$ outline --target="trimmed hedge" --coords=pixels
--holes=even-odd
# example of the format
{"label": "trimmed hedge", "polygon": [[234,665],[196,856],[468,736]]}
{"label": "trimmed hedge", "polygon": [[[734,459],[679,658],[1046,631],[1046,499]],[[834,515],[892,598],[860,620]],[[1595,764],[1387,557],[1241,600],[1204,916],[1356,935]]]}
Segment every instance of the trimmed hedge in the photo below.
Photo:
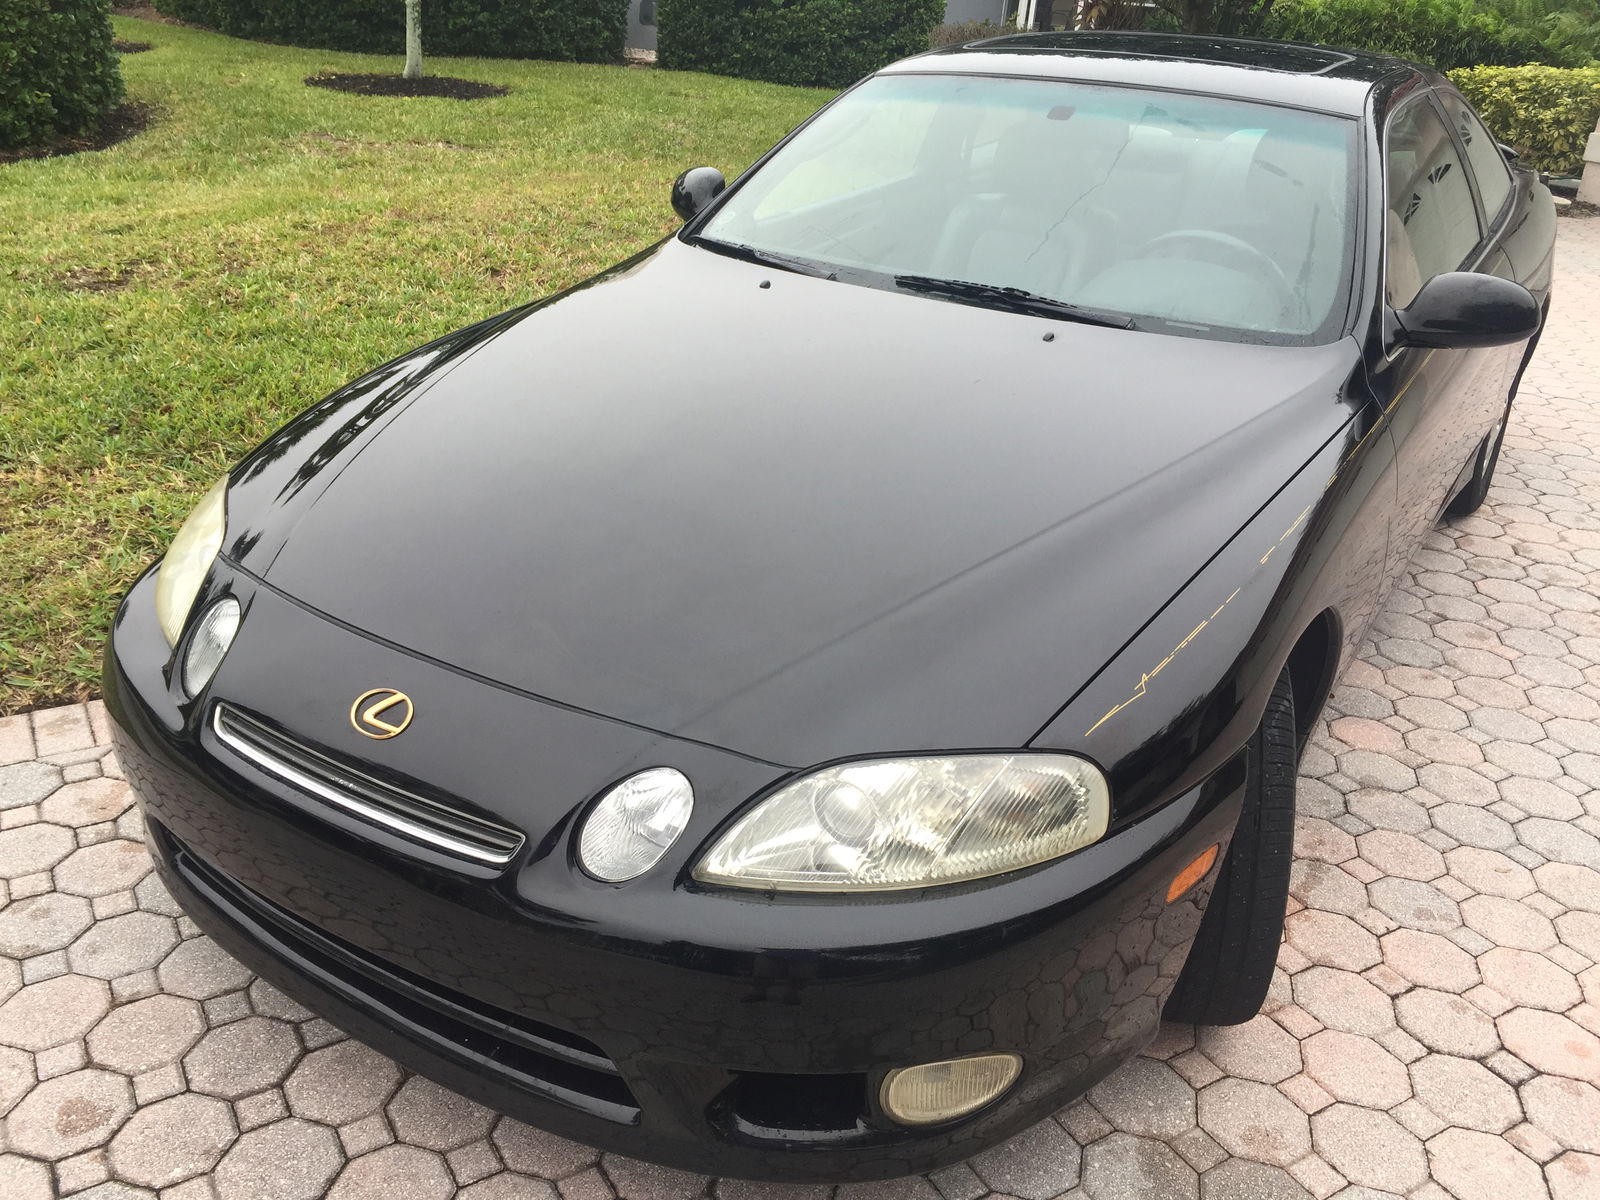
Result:
{"label": "trimmed hedge", "polygon": [[[629,0],[425,0],[422,6],[422,41],[425,55],[532,58],[565,61],[610,62],[621,60]],[[315,48],[394,54],[404,53],[404,6],[397,0],[154,0],[158,10],[177,19],[197,23],[237,37]]]}
{"label": "trimmed hedge", "polygon": [[668,69],[701,71],[791,85],[842,88],[897,59],[927,50],[931,31],[944,15],[944,0],[658,0],[658,65]]}
{"label": "trimmed hedge", "polygon": [[1537,65],[1520,67],[1482,66],[1452,71],[1448,75],[1477,110],[1495,136],[1519,150],[1526,165],[1559,174],[1574,174],[1583,168],[1583,150],[1600,117],[1600,67],[1565,69]]}
{"label": "trimmed hedge", "polygon": [[984,19],[951,24],[939,24],[929,33],[928,48],[935,49],[1018,32],[1014,27],[1000,24]]}
{"label": "trimmed hedge", "polygon": [[1278,0],[1269,12],[1261,33],[1266,37],[1369,50],[1429,64],[1441,70],[1485,64],[1518,66],[1531,63],[1571,66],[1585,65],[1586,59],[1569,45],[1549,46],[1535,29],[1510,23],[1502,14],[1481,8],[1471,0]]}
{"label": "trimmed hedge", "polygon": [[123,98],[124,88],[109,22],[108,0],[3,0],[0,4],[0,148],[13,149],[86,133]]}

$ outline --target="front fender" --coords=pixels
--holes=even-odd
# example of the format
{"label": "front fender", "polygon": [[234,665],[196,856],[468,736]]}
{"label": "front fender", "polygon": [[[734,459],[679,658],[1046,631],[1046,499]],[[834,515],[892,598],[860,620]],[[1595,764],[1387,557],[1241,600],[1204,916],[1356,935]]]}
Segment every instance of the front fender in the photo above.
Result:
{"label": "front fender", "polygon": [[1101,764],[1111,781],[1114,829],[1205,779],[1241,750],[1260,720],[1269,692],[1301,634],[1326,613],[1332,615],[1337,633],[1337,670],[1346,664],[1386,592],[1388,521],[1396,496],[1393,448],[1373,406],[1360,409],[1186,585],[1114,656],[1030,742],[1031,747],[1081,754]]}
{"label": "front fender", "polygon": [[438,338],[370,371],[333,392],[292,419],[247,456],[230,473],[228,496],[228,527],[222,554],[259,575],[264,573],[300,517],[331,480],[398,412],[525,309],[513,309]]}

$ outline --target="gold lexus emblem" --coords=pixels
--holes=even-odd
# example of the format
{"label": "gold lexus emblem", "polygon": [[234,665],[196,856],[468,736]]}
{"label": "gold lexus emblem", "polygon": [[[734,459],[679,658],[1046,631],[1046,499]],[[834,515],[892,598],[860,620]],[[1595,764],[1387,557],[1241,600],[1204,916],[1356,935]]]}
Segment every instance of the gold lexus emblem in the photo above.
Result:
{"label": "gold lexus emblem", "polygon": [[380,740],[395,737],[406,729],[412,720],[414,711],[411,699],[404,693],[392,688],[374,688],[360,695],[351,706],[350,719],[354,728],[363,735]]}

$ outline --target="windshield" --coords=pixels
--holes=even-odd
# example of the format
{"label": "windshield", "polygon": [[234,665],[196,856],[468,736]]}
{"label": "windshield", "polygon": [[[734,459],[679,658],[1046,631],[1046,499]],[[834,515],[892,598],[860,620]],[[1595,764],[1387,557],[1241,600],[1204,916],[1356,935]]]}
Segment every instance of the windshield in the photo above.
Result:
{"label": "windshield", "polygon": [[875,77],[833,103],[731,195],[694,237],[783,266],[979,304],[1105,319],[1119,325],[1239,340],[1300,343],[1331,339],[1343,316],[1351,249],[1353,120],[1213,97],[1021,78],[900,75]]}

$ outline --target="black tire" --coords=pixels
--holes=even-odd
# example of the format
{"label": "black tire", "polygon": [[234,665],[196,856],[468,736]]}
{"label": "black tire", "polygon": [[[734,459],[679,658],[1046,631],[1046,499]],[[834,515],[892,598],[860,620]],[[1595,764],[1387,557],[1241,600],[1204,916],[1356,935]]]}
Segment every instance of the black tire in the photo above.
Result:
{"label": "black tire", "polygon": [[1283,932],[1293,854],[1295,793],[1298,765],[1298,745],[1293,694],[1288,673],[1281,674],[1273,690],[1262,720],[1249,745],[1246,790],[1240,818],[1189,956],[1163,1011],[1167,1020],[1209,1025],[1243,1024],[1257,1015],[1269,989]]}
{"label": "black tire", "polygon": [[1446,507],[1446,516],[1453,518],[1465,517],[1478,510],[1485,501],[1497,465],[1510,415],[1509,401],[1500,420],[1480,444],[1475,456],[1472,475]]}
{"label": "black tire", "polygon": [[1545,319],[1548,315],[1549,303],[1547,299],[1541,318],[1540,327],[1528,344],[1508,392],[1505,408],[1498,423],[1485,438],[1475,453],[1472,476],[1446,506],[1445,515],[1450,518],[1464,517],[1477,511],[1485,501],[1498,463],[1506,429],[1509,425],[1511,410],[1522,378],[1536,351]]}

